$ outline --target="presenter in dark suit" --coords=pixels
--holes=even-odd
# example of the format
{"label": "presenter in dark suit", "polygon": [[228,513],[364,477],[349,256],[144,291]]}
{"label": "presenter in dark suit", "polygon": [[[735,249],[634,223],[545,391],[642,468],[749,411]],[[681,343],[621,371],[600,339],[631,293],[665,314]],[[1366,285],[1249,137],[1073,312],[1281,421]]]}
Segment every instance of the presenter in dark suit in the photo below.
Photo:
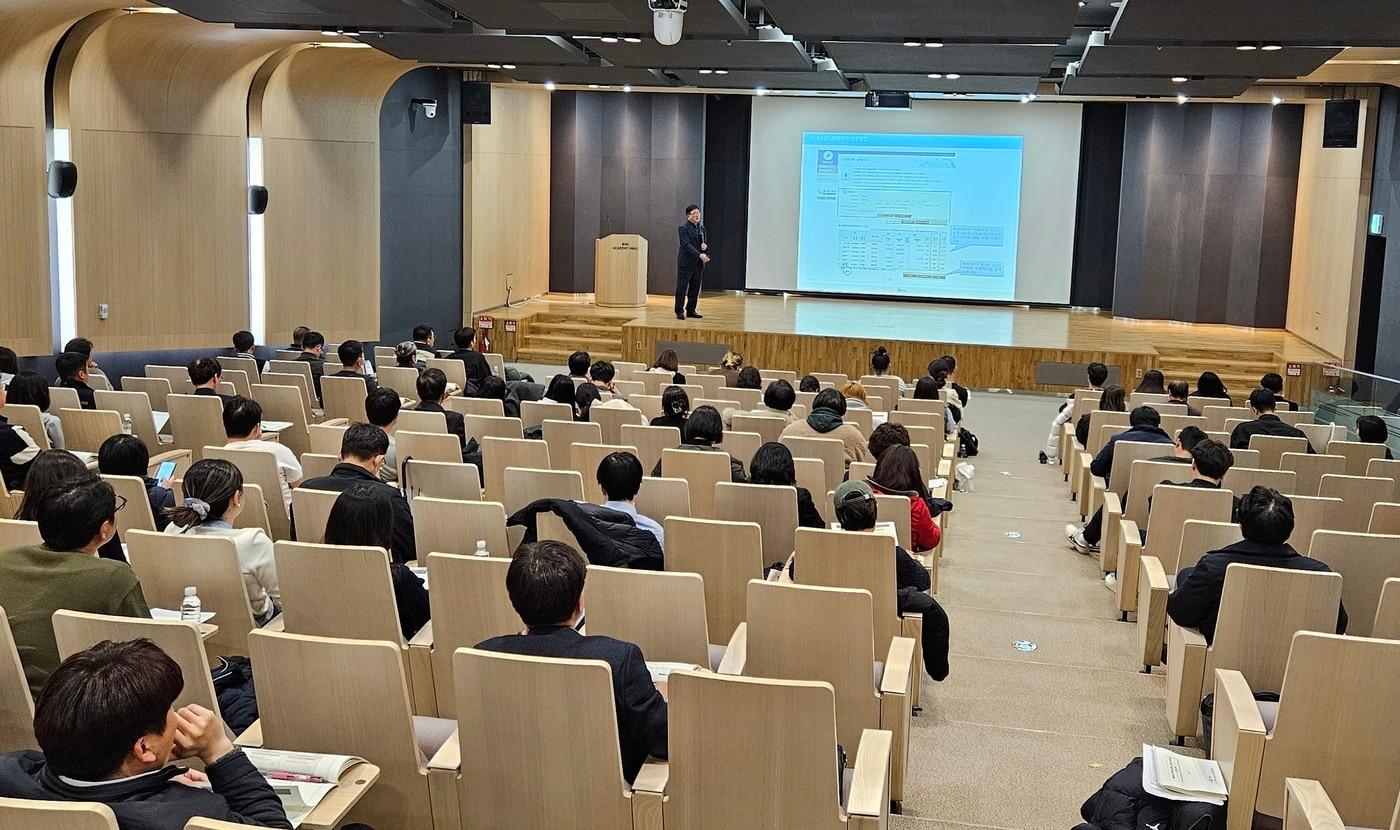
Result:
{"label": "presenter in dark suit", "polygon": [[710,261],[705,229],[701,222],[701,209],[693,204],[686,208],[687,221],[678,229],[679,244],[678,253],[678,270],[675,299],[675,312],[677,319],[694,318],[699,319],[703,317],[696,309],[700,292],[705,264]]}

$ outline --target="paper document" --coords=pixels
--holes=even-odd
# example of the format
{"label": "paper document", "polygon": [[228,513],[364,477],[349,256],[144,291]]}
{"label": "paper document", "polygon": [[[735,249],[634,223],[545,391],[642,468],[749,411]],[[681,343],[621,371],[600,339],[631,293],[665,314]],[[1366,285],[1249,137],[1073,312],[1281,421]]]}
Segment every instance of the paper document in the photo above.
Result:
{"label": "paper document", "polygon": [[[182,619],[181,614],[178,610],[159,608],[150,608],[151,618],[155,620],[173,620],[178,621]],[[216,612],[211,611],[209,612],[201,612],[200,617],[200,623],[207,623],[214,617]]]}
{"label": "paper document", "polygon": [[353,766],[364,761],[360,757],[250,748],[243,750],[258,771],[262,773],[281,801],[293,827],[299,827],[309,815],[338,785],[340,777]]}
{"label": "paper document", "polygon": [[1164,748],[1143,744],[1143,785],[1146,792],[1168,800],[1202,802],[1218,805],[1224,805],[1228,794],[1224,776],[1217,762],[1209,759],[1201,759],[1180,755]]}
{"label": "paper document", "polygon": [[152,414],[156,432],[158,433],[162,432],[169,421],[170,417],[169,413],[165,411],[152,410]]}
{"label": "paper document", "polygon": [[289,428],[293,425],[292,422],[269,420],[263,420],[261,424],[263,431],[269,433],[275,433]]}
{"label": "paper document", "polygon": [[428,569],[425,567],[410,566],[410,570],[421,579],[425,590],[428,589],[429,584]]}
{"label": "paper document", "polygon": [[673,671],[684,671],[697,670],[703,667],[698,665],[680,662],[652,661],[647,661],[647,665],[653,683],[666,682]]}
{"label": "paper document", "polygon": [[338,784],[332,783],[303,783],[269,779],[268,783],[281,801],[289,821],[294,828],[299,828],[314,810]]}
{"label": "paper document", "polygon": [[[880,535],[886,535],[893,539],[898,543],[897,528],[893,522],[877,522],[875,526],[871,532]],[[832,522],[830,526],[831,530],[843,530],[839,522]]]}

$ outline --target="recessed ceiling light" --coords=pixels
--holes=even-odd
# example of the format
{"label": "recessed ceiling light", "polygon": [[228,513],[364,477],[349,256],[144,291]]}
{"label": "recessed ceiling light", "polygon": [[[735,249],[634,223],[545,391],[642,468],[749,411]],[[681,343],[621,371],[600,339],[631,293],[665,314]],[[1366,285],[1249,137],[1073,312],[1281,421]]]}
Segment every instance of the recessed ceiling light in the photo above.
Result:
{"label": "recessed ceiling light", "polygon": [[[342,34],[334,30],[324,29],[320,33],[324,36],[333,37]],[[134,13],[136,9],[130,10]]]}
{"label": "recessed ceiling light", "polygon": [[709,69],[699,69],[697,74],[705,75],[713,74],[713,70]]}
{"label": "recessed ceiling light", "polygon": [[601,85],[594,83],[590,83],[588,86],[589,89],[599,89]]}
{"label": "recessed ceiling light", "polygon": [[514,64],[502,64],[502,68],[506,70],[513,70],[518,67]]}
{"label": "recessed ceiling light", "polygon": [[1175,76],[1171,79],[1173,83],[1185,83],[1190,79],[1185,76]]}
{"label": "recessed ceiling light", "polygon": [[907,40],[902,44],[906,47],[917,47],[921,45],[919,41],[915,40]]}
{"label": "recessed ceiling light", "polygon": [[944,77],[941,73],[929,73],[927,77],[930,79],[940,80]]}
{"label": "recessed ceiling light", "polygon": [[943,42],[935,41],[929,41],[922,44],[928,48],[941,48],[945,45]]}
{"label": "recessed ceiling light", "polygon": [[626,36],[624,39],[625,42],[631,44],[638,44],[642,43],[642,38],[635,36]]}
{"label": "recessed ceiling light", "polygon": [[601,42],[609,44],[615,44],[619,42],[619,37],[612,35],[606,35],[600,38]]}
{"label": "recessed ceiling light", "polygon": [[944,76],[949,80],[957,80],[961,78],[961,75],[957,73],[948,73]]}
{"label": "recessed ceiling light", "polygon": [[1183,94],[1178,94],[1177,98],[1178,104],[1183,104],[1187,103],[1189,99],[1187,95]]}
{"label": "recessed ceiling light", "polygon": [[1257,44],[1245,42],[1240,42],[1235,48],[1239,51],[1253,51],[1257,49]]}
{"label": "recessed ceiling light", "polygon": [[557,88],[555,82],[551,81],[546,81],[544,86],[547,91],[553,91]]}
{"label": "recessed ceiling light", "polygon": [[487,68],[497,70],[502,68],[501,64],[495,63],[491,63],[487,64]]}
{"label": "recessed ceiling light", "polygon": [[1279,51],[1283,49],[1282,45],[1278,43],[1266,43],[1261,47],[1263,51]]}
{"label": "recessed ceiling light", "polygon": [[1271,100],[1272,105],[1276,106],[1281,104],[1284,102],[1283,98],[1277,95],[1274,95]]}
{"label": "recessed ceiling light", "polygon": [[767,95],[767,90],[762,87],[757,87],[755,90],[755,94],[760,97]]}
{"label": "recessed ceiling light", "polygon": [[726,75],[730,72],[726,69],[717,69],[714,74],[721,75]]}
{"label": "recessed ceiling light", "polygon": [[621,91],[628,93],[632,92],[632,86],[629,84],[624,84]]}
{"label": "recessed ceiling light", "polygon": [[1078,5],[1080,8],[1084,8],[1087,4],[1086,0],[1079,0]]}

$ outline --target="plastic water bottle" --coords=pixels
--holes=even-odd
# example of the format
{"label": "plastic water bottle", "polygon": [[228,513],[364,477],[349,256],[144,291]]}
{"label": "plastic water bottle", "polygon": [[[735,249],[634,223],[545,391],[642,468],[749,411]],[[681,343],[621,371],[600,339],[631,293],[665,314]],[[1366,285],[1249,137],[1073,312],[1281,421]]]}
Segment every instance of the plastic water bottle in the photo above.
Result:
{"label": "plastic water bottle", "polygon": [[475,556],[480,557],[489,557],[490,555],[487,549],[487,544],[485,540],[477,540],[476,545]]}
{"label": "plastic water bottle", "polygon": [[198,626],[201,621],[202,604],[196,593],[196,588],[192,586],[184,588],[184,597],[181,604],[180,611],[181,620]]}
{"label": "plastic water bottle", "polygon": [[129,413],[123,413],[122,418],[122,427],[123,431],[126,435],[130,435],[134,434],[134,430],[132,418]]}

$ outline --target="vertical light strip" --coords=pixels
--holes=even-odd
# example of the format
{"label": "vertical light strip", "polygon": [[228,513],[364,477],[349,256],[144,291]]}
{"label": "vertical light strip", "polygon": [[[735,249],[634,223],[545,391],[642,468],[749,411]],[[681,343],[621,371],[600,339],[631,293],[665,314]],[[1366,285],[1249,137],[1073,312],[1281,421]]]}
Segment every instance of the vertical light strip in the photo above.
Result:
{"label": "vertical light strip", "polygon": [[[265,344],[266,315],[265,300],[265,229],[264,216],[248,214],[248,282],[249,326],[256,343]],[[248,186],[263,185],[263,152],[261,137],[249,137],[248,142]]]}
{"label": "vertical light strip", "polygon": [[[58,332],[57,343],[65,343],[78,335],[76,298],[75,245],[73,198],[57,199],[50,198],[54,207],[58,296]],[[53,161],[71,161],[70,130],[54,128],[53,133]]]}

